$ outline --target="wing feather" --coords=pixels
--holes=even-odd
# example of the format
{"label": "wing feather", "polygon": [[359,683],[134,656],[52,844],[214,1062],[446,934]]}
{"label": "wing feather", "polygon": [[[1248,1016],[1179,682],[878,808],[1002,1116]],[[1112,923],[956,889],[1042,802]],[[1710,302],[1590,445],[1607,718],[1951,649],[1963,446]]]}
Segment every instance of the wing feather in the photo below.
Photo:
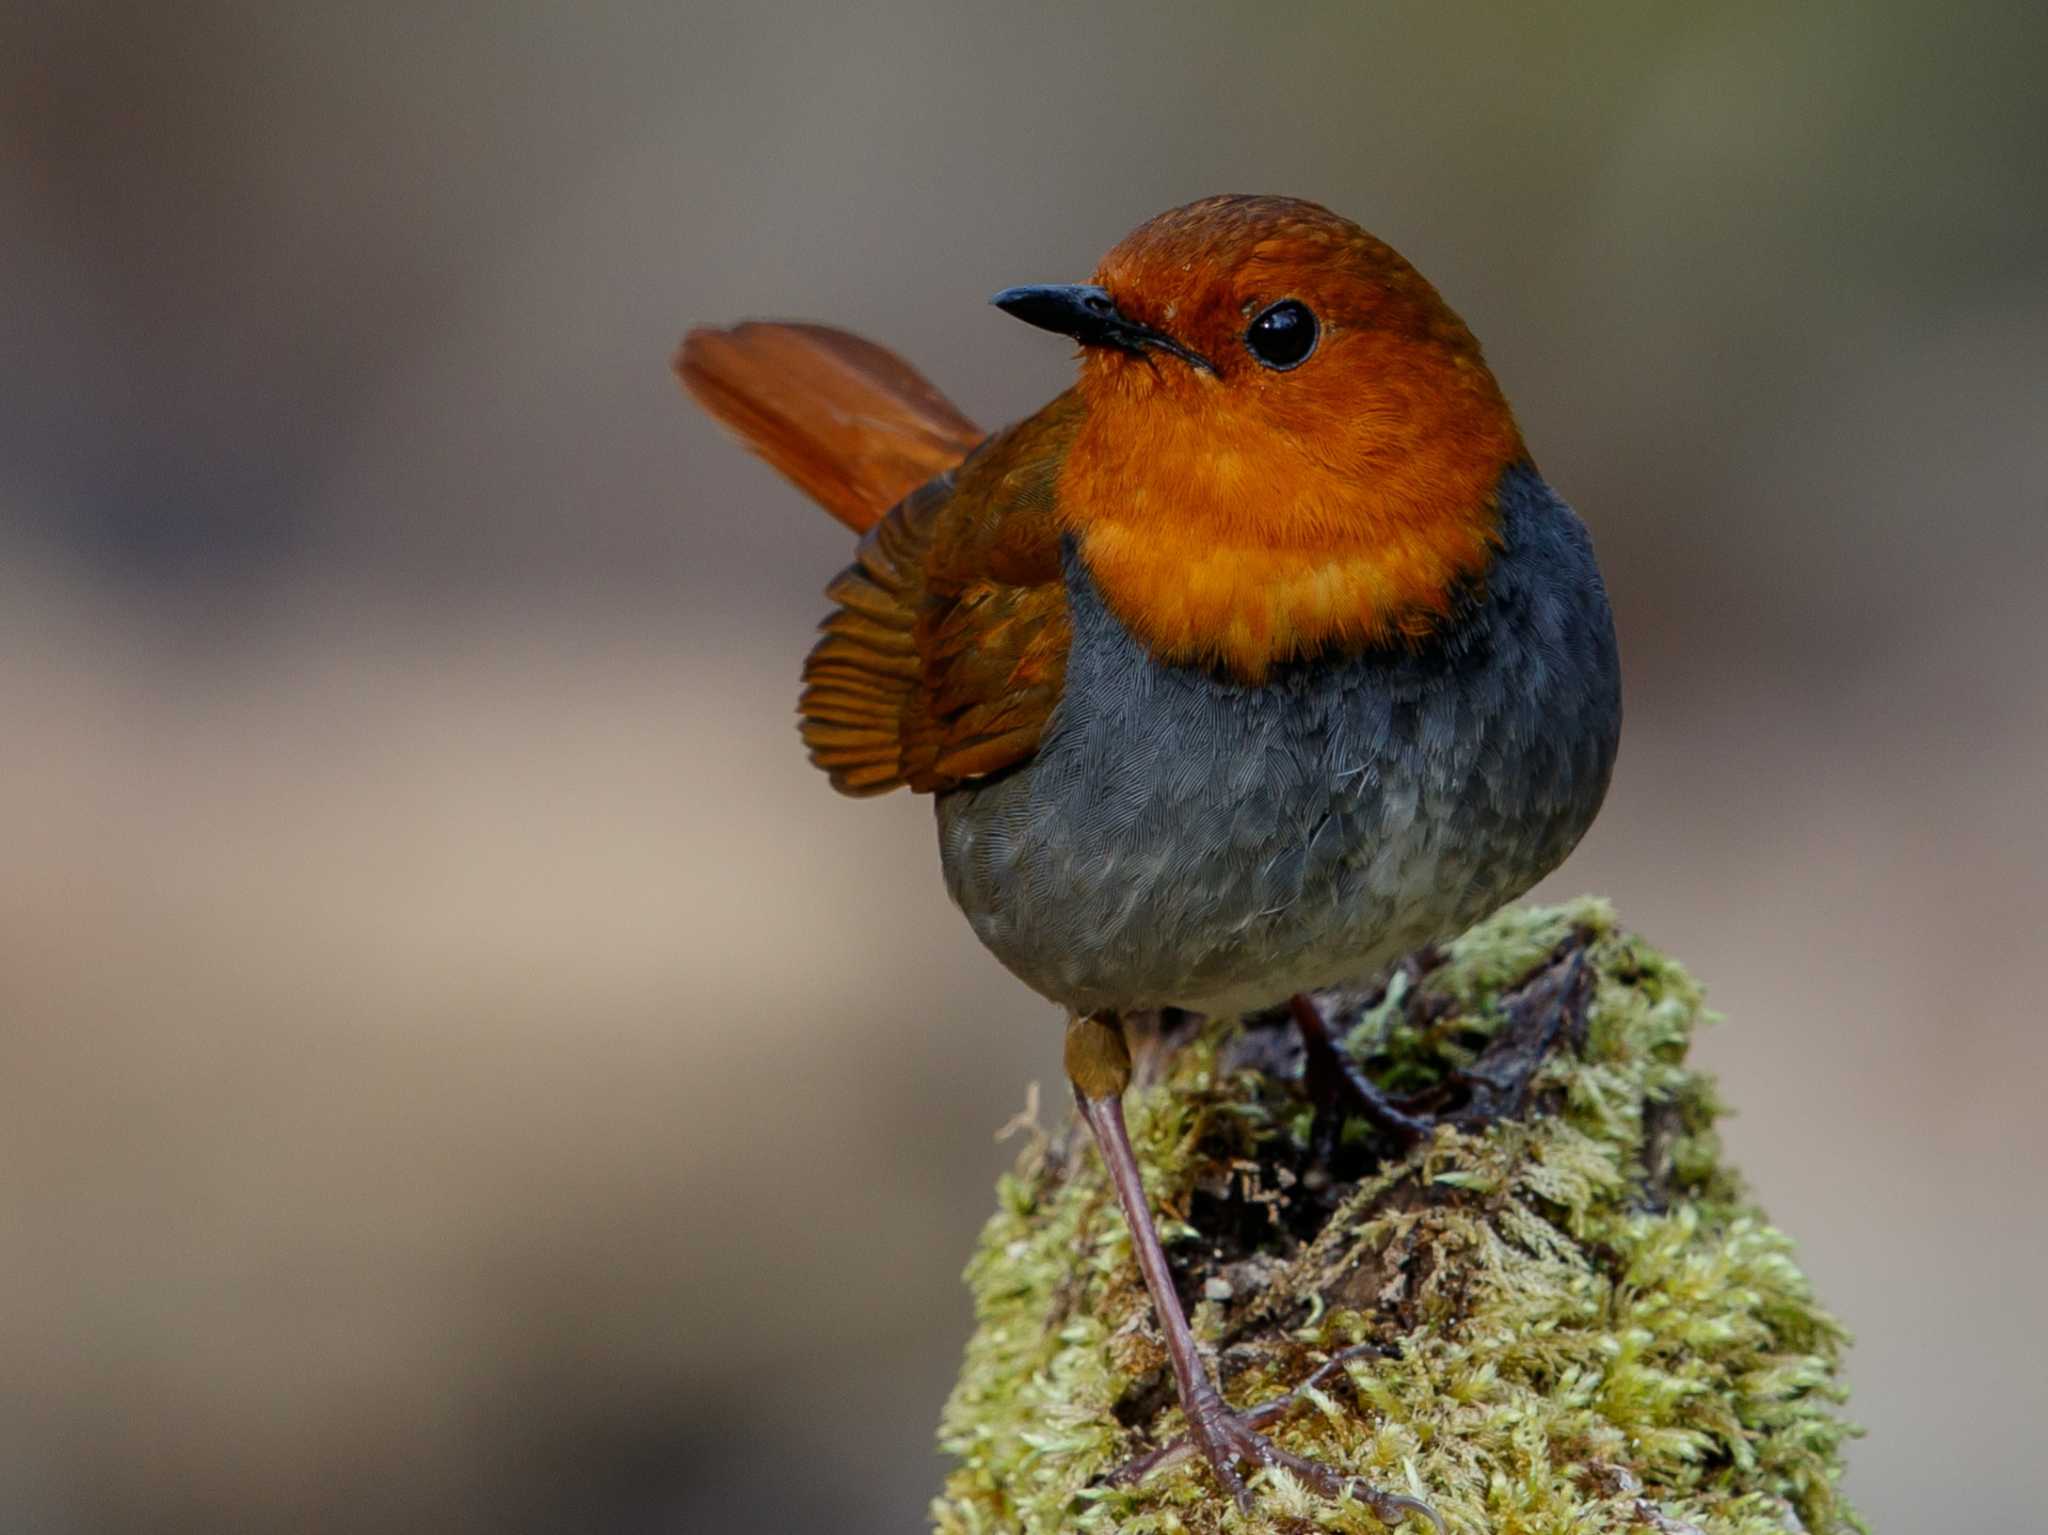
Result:
{"label": "wing feather", "polygon": [[[1033,755],[1062,689],[1071,628],[1060,561],[1055,489],[1060,462],[1079,418],[1077,402],[1064,396],[1038,415],[992,438],[955,471],[927,483],[896,506],[864,538],[857,560],[827,590],[838,606],[807,663],[800,711],[811,756],[842,791],[861,795],[901,787],[933,793],[1000,772]],[[872,735],[878,716],[894,721],[894,733],[885,743]]]}
{"label": "wing feather", "polygon": [[1033,755],[1062,690],[1071,628],[1061,568],[1056,481],[1082,412],[1077,396],[1066,394],[1033,417],[987,439],[916,371],[879,346],[825,326],[755,323],[690,332],[675,361],[680,379],[701,405],[862,537],[855,561],[826,588],[833,605],[804,669],[800,728],[813,760],[842,792],[863,796],[899,787],[932,793],[1003,771]]}

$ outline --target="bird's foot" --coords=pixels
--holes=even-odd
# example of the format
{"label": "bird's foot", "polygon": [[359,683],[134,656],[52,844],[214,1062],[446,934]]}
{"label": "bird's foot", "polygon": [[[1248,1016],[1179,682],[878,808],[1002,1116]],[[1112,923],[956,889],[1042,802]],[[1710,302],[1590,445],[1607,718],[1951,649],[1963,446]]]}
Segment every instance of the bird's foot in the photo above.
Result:
{"label": "bird's foot", "polygon": [[[1305,1047],[1304,1083],[1311,1098],[1317,1103],[1319,1120],[1325,1111],[1341,1107],[1412,1145],[1429,1137],[1437,1122],[1436,1117],[1395,1098],[1377,1085],[1354,1060],[1339,1049],[1314,999],[1298,993],[1289,1002]],[[1328,1128],[1334,1133],[1334,1120]]]}
{"label": "bird's foot", "polygon": [[1503,1024],[1474,1061],[1451,1070],[1438,1085],[1405,1098],[1387,1093],[1339,1046],[1314,999],[1298,994],[1289,1002],[1305,1046],[1304,1085],[1318,1106],[1318,1121],[1336,1109],[1361,1117],[1410,1146],[1429,1138],[1440,1123],[1469,1129],[1530,1112],[1530,1086],[1549,1055],[1560,1047],[1578,1049],[1584,1042],[1592,976],[1583,954],[1589,936],[1582,931],[1571,934],[1502,996]]}
{"label": "bird's foot", "polygon": [[1428,1503],[1409,1495],[1389,1492],[1275,1445],[1261,1430],[1281,1421],[1308,1399],[1308,1393],[1352,1359],[1381,1352],[1376,1345],[1367,1344],[1344,1350],[1322,1365],[1293,1393],[1242,1413],[1231,1410],[1213,1388],[1185,1407],[1189,1433],[1158,1450],[1125,1464],[1106,1478],[1111,1485],[1134,1485],[1153,1473],[1200,1455],[1222,1487],[1244,1511],[1252,1504],[1246,1476],[1268,1468],[1285,1471],[1325,1498],[1335,1500],[1347,1496],[1365,1505],[1388,1528],[1398,1528],[1409,1514],[1419,1514],[1430,1522],[1437,1535],[1446,1535],[1445,1522]]}

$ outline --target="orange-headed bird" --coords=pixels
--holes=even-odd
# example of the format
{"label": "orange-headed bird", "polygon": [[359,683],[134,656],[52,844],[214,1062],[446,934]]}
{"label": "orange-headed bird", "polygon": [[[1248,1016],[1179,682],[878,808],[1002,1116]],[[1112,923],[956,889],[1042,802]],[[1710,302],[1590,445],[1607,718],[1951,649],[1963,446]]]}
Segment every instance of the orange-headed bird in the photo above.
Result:
{"label": "orange-headed bird", "polygon": [[[1162,1330],[1193,1447],[1242,1505],[1245,1468],[1282,1464],[1328,1495],[1354,1483],[1274,1445],[1223,1399],[1192,1337],[1146,1202],[1120,1105],[1131,1072],[1125,1025],[1166,1006],[1228,1016],[1289,1002],[1312,1048],[1329,1046],[1310,993],[1462,930],[1530,887],[1564,858],[1593,820],[1609,781],[1620,723],[1618,660],[1609,607],[1585,527],[1539,475],[1472,332],[1407,260],[1353,223],[1304,200],[1224,195],[1160,214],[1113,247],[1089,284],[1011,287],[992,300],[1011,315],[1080,343],[1079,382],[1030,418],[986,438],[912,369],[878,347],[826,327],[758,323],[690,333],[677,362],[684,384],[709,411],[862,536],[855,561],[826,590],[835,606],[806,665],[799,714],[812,759],[849,795],[904,789],[933,795],[945,881],[982,942],[1020,979],[1067,1011],[1066,1071],[1113,1181]],[[1359,1107],[1411,1137],[1431,1128],[1351,1071]],[[1363,1489],[1385,1517],[1433,1512],[1414,1499]]]}

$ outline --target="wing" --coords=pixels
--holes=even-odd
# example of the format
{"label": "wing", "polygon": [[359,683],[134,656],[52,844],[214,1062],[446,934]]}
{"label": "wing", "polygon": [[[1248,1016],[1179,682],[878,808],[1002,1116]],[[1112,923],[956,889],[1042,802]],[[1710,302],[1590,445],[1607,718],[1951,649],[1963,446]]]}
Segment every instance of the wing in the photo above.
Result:
{"label": "wing", "polygon": [[930,793],[1002,771],[1032,755],[1061,692],[1071,629],[1061,567],[1056,488],[1060,466],[1082,416],[1078,398],[1070,393],[983,444],[963,464],[914,490],[866,534],[854,563],[826,591],[837,604],[806,664],[799,713],[812,758],[844,793],[871,794],[899,787]]}
{"label": "wing", "polygon": [[703,407],[841,521],[863,534],[894,504],[923,482],[958,465],[985,435],[916,371],[888,350],[843,331],[812,324],[752,322],[725,329],[701,328],[688,334],[673,364],[681,381]]}

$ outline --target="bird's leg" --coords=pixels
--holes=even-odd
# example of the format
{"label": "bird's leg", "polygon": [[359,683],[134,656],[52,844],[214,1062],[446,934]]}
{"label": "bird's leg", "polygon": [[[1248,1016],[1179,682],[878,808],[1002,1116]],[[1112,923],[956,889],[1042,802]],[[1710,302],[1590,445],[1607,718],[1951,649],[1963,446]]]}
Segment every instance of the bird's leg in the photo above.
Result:
{"label": "bird's leg", "polygon": [[1290,1000],[1290,1007],[1305,1046],[1304,1082],[1310,1096],[1319,1104],[1327,1104],[1340,1097],[1348,1098],[1360,1115],[1412,1144],[1430,1136],[1435,1121],[1409,1112],[1369,1078],[1345,1053],[1338,1048],[1320,1011],[1309,995],[1297,993]]}
{"label": "bird's leg", "polygon": [[[1191,1443],[1241,1509],[1250,1507],[1250,1495],[1239,1467],[1280,1466],[1322,1494],[1334,1498],[1348,1492],[1367,1504],[1387,1524],[1396,1526],[1407,1513],[1422,1513],[1442,1532],[1442,1521],[1426,1504],[1406,1496],[1384,1492],[1271,1444],[1255,1427],[1285,1413],[1236,1413],[1227,1405],[1202,1360],[1177,1293],[1147,1200],[1123,1113],[1122,1099],[1132,1071],[1121,1024],[1111,1015],[1072,1019],[1065,1041],[1065,1066],[1080,1108],[1103,1157],[1132,1238],[1134,1254],[1160,1324]],[[1162,1454],[1135,1463],[1111,1479],[1134,1480],[1168,1459]]]}
{"label": "bird's leg", "polygon": [[1531,1112],[1531,1084],[1553,1051],[1584,1047],[1592,974],[1585,961],[1586,932],[1576,929],[1502,995],[1503,1022],[1474,1061],[1450,1069],[1439,1084],[1403,1100],[1387,1094],[1336,1044],[1317,1004],[1306,994],[1293,995],[1289,1004],[1305,1045],[1304,1088],[1317,1106],[1316,1144],[1334,1144],[1336,1107],[1340,1103],[1411,1146],[1429,1137],[1440,1123],[1471,1128]]}

